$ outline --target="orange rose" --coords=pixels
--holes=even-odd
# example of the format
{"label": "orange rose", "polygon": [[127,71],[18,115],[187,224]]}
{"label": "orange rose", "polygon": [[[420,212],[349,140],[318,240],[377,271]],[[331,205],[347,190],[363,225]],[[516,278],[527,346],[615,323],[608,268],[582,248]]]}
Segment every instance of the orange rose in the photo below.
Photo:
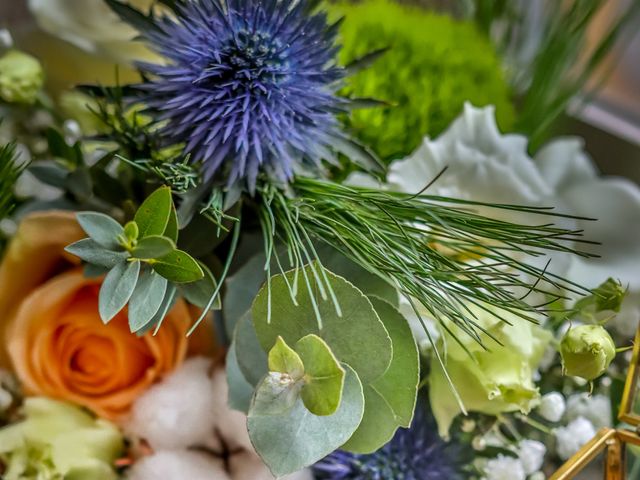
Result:
{"label": "orange rose", "polygon": [[[31,215],[22,222],[0,266],[0,339],[27,394],[44,395],[73,402],[87,407],[108,419],[116,419],[127,412],[133,401],[146,389],[176,367],[185,358],[188,348],[186,332],[193,321],[187,305],[180,299],[167,316],[156,336],[149,333],[142,338],[130,333],[125,309],[106,325],[101,321],[98,311],[98,295],[101,279],[85,278],[76,259],[63,252],[65,246],[85,236],[72,213],[48,212]],[[209,328],[199,328],[200,337],[193,344],[200,346],[197,353],[210,352],[212,334]]]}

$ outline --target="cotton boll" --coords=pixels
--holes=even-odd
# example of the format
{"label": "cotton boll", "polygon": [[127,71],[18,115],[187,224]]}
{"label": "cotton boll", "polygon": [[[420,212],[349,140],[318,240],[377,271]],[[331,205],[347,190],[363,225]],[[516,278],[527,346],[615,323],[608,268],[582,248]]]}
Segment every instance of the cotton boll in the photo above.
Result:
{"label": "cotton boll", "polygon": [[523,466],[524,470],[527,475],[532,474],[539,470],[542,466],[544,461],[544,457],[546,453],[546,448],[544,444],[538,441],[532,440],[522,440],[518,446],[518,456]]}
{"label": "cotton boll", "polygon": [[595,395],[590,395],[586,393],[581,393],[570,396],[567,402],[566,418],[570,421],[577,419],[575,418],[583,417],[590,421],[596,430],[602,428],[611,426],[612,418],[611,401],[607,396],[599,394]]}
{"label": "cotton boll", "polygon": [[552,422],[559,422],[566,410],[566,404],[563,396],[557,392],[551,392],[544,395],[541,399],[540,404],[537,409],[539,414],[545,419]]}
{"label": "cotton boll", "polygon": [[[235,480],[273,480],[274,478],[262,461],[253,451],[246,451],[231,456],[228,461],[231,479]],[[282,480],[312,480],[313,478],[310,470],[303,470],[280,478]]]}
{"label": "cotton boll", "polygon": [[133,436],[145,439],[154,450],[173,449],[181,449],[196,446],[205,445],[215,428],[216,417],[222,413],[216,407],[223,392],[212,389],[209,374],[211,363],[207,358],[194,358],[187,361],[161,383],[151,388],[138,399],[133,407],[131,416],[124,429]]}
{"label": "cotton boll", "polygon": [[212,436],[221,438],[227,449],[234,450],[241,449],[253,452],[254,450],[249,438],[246,425],[246,414],[235,410],[231,410],[228,405],[228,387],[224,369],[220,368],[214,373],[209,387],[214,394],[214,402],[212,406],[212,416],[216,419],[215,430],[214,434],[209,436],[209,440],[208,445],[212,448],[216,448],[211,444],[215,442],[215,437],[212,441]]}
{"label": "cotton boll", "polygon": [[213,480],[230,480],[231,478],[225,471],[223,460],[203,453],[183,450],[161,451],[137,461],[127,473],[126,478],[128,480]]}
{"label": "cotton boll", "polygon": [[498,457],[488,461],[484,469],[485,475],[487,480],[526,480],[526,475],[524,467],[522,463],[519,459],[505,456],[503,455],[498,455]]}
{"label": "cotton boll", "polygon": [[565,427],[558,428],[554,430],[557,443],[556,448],[558,455],[561,459],[566,460],[576,453],[581,447],[595,436],[596,431],[592,423],[584,417],[579,417],[572,421]]}

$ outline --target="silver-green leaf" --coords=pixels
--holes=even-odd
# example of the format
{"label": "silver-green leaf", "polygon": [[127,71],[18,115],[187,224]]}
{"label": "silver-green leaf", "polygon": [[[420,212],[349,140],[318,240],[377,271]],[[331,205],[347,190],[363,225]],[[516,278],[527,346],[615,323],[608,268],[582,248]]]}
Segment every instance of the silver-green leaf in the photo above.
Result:
{"label": "silver-green leaf", "polygon": [[78,222],[87,235],[101,246],[108,249],[116,249],[119,247],[118,236],[123,234],[124,230],[122,226],[115,220],[109,216],[98,212],[80,212],[76,215]]}
{"label": "silver-green leaf", "polygon": [[141,274],[129,302],[128,317],[130,330],[134,333],[144,328],[156,314],[162,305],[167,287],[168,281],[157,273],[150,269],[145,269]]}
{"label": "silver-green leaf", "polygon": [[65,251],[80,258],[84,261],[101,267],[112,268],[119,263],[125,262],[129,255],[127,252],[110,250],[103,247],[94,240],[90,238],[85,238],[65,247]]}
{"label": "silver-green leaf", "polygon": [[104,323],[108,323],[126,304],[129,300],[135,288],[137,282],[140,269],[140,262],[135,261],[133,262],[125,262],[117,264],[107,275],[101,287],[99,295],[99,314]]}

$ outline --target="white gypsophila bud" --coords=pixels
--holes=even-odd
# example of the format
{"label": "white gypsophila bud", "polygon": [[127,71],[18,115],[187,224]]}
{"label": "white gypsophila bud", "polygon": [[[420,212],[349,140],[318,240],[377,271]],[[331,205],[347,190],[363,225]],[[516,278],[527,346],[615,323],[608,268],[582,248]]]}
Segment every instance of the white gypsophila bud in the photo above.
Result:
{"label": "white gypsophila bud", "polygon": [[579,417],[583,417],[589,420],[593,425],[596,430],[602,428],[612,426],[612,416],[611,403],[610,398],[602,394],[590,395],[587,393],[578,393],[570,396],[567,401],[566,417],[569,422]]}
{"label": "white gypsophila bud", "polygon": [[595,436],[596,431],[592,423],[584,417],[579,417],[572,421],[565,427],[561,427],[554,430],[554,434],[556,438],[556,448],[558,456],[562,459],[566,460],[576,453],[581,447]]}
{"label": "white gypsophila bud", "polygon": [[564,397],[558,392],[551,392],[541,397],[540,403],[537,409],[538,413],[545,419],[552,422],[559,422],[566,410],[566,403]]}
{"label": "white gypsophila bud", "polygon": [[488,461],[484,468],[485,476],[487,480],[526,480],[526,474],[522,463],[519,459],[501,455]]}
{"label": "white gypsophila bud", "polygon": [[79,124],[76,120],[69,119],[64,121],[63,125],[63,129],[65,136],[66,143],[73,144],[80,140],[82,136],[82,132],[81,128]]}
{"label": "white gypsophila bud", "polygon": [[7,410],[11,405],[13,401],[13,397],[11,393],[5,389],[1,387],[0,388],[0,412],[3,412]]}
{"label": "white gypsophila bud", "polygon": [[518,456],[522,464],[527,475],[531,474],[539,470],[542,466],[544,462],[544,457],[546,453],[546,446],[541,442],[533,440],[522,440],[518,445]]}

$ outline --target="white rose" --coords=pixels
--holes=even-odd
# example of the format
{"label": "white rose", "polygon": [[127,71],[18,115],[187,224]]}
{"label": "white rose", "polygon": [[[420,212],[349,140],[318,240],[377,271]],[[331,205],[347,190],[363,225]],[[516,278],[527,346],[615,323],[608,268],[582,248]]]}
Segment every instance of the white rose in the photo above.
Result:
{"label": "white rose", "polygon": [[[107,5],[104,0],[29,0],[28,5],[37,22],[42,29],[53,35],[63,39],[85,51],[108,58],[115,62],[126,63],[136,59],[148,58],[152,55],[142,43],[133,41],[138,32],[119,18]],[[148,11],[155,2],[151,0],[128,0],[131,5],[143,11]]]}

